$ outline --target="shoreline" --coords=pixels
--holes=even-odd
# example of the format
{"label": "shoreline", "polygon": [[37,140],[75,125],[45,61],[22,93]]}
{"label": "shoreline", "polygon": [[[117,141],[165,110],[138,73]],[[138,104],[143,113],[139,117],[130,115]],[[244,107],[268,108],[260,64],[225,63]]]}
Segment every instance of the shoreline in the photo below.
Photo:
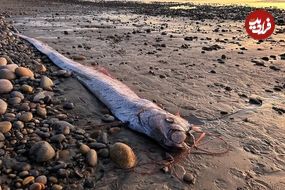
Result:
{"label": "shoreline", "polygon": [[[178,113],[191,122],[200,125],[203,131],[221,135],[232,147],[226,155],[218,156],[191,154],[180,160],[174,167],[180,179],[175,178],[168,170],[160,165],[142,165],[149,162],[172,158],[175,154],[167,152],[153,141],[124,127],[104,122],[103,114],[110,114],[107,109],[72,77],[66,78],[58,77],[56,68],[28,44],[17,39],[17,46],[4,40],[0,43],[6,43],[2,48],[6,53],[15,63],[34,69],[35,60],[45,65],[48,70],[47,74],[55,84],[54,92],[61,101],[49,107],[48,121],[57,116],[63,121],[70,122],[75,127],[62,143],[50,142],[53,135],[52,127],[26,125],[36,130],[27,137],[41,135],[36,139],[48,141],[59,154],[43,165],[25,160],[33,168],[28,170],[28,176],[36,178],[40,175],[53,176],[58,180],[48,179],[47,189],[51,189],[54,184],[59,185],[66,189],[70,188],[85,189],[166,189],[212,189],[216,190],[229,189],[284,189],[285,171],[284,163],[285,141],[281,134],[285,134],[284,102],[285,82],[283,76],[285,72],[284,47],[284,29],[282,25],[278,25],[275,32],[270,39],[258,42],[249,38],[243,30],[243,23],[238,20],[238,8],[228,20],[222,20],[226,15],[220,15],[217,8],[210,19],[202,18],[210,12],[207,6],[201,7],[195,11],[187,11],[186,16],[180,16],[184,11],[165,11],[161,5],[154,6],[118,3],[103,3],[96,5],[57,2],[48,5],[40,1],[25,1],[7,0],[0,8],[1,13],[6,12],[7,18],[15,28],[25,35],[36,38],[48,44],[66,56],[88,66],[98,65],[108,69],[113,76],[127,85],[141,97],[152,100],[172,113]],[[139,165],[134,171],[124,170],[117,168],[108,155],[109,147],[116,142],[122,142],[130,146],[138,157]],[[26,178],[19,175],[22,171],[14,170],[9,163],[0,170],[5,177],[1,178],[0,185],[6,190],[9,185],[13,187],[18,182]],[[98,152],[98,165],[94,167],[87,166],[86,157],[80,151],[80,142],[86,145]],[[199,148],[216,151],[224,147],[223,143],[216,139]],[[41,74],[36,73],[36,79],[26,82],[38,90]],[[62,109],[65,102],[74,104],[74,108],[69,110]],[[23,103],[30,101],[35,94],[26,94]],[[28,158],[31,143],[27,145],[23,158]],[[18,110],[9,104],[8,111],[18,114]],[[11,149],[5,147],[0,150],[9,156]],[[10,131],[14,140],[19,140],[12,135],[19,130],[13,127]],[[6,94],[0,98],[8,102],[11,95]],[[143,175],[141,173],[156,170],[153,175]],[[185,173],[189,175],[188,181],[181,181]],[[6,146],[10,139],[9,134],[3,142]],[[21,80],[17,78],[13,84],[17,86]],[[226,10],[222,7],[221,14],[234,9]],[[7,121],[7,117],[1,117],[0,122]],[[16,149],[22,144],[10,145]],[[50,137],[45,137],[43,132],[49,133]],[[36,119],[38,115],[32,110]],[[148,9],[147,15],[142,13]],[[209,135],[205,140],[210,140]]]}

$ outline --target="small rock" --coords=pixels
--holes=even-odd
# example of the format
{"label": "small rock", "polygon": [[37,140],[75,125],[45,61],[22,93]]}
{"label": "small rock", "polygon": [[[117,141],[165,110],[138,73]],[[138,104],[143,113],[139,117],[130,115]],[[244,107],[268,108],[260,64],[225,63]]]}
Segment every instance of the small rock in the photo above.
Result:
{"label": "small rock", "polygon": [[47,112],[46,108],[39,106],[37,106],[37,111],[36,109],[37,115],[38,115],[43,118],[46,118],[47,114]]}
{"label": "small rock", "polygon": [[11,122],[7,121],[4,121],[0,122],[0,132],[2,133],[6,133],[10,131],[12,127],[12,126]]}
{"label": "small rock", "polygon": [[12,91],[13,87],[12,83],[8,80],[6,79],[0,79],[0,94],[3,94],[8,93]]}
{"label": "small rock", "polygon": [[38,183],[33,183],[29,188],[29,190],[42,190],[43,188],[42,189],[42,184]]}
{"label": "small rock", "polygon": [[254,97],[250,97],[249,99],[249,103],[252,104],[258,105],[262,105],[262,100],[258,98]]}
{"label": "small rock", "polygon": [[42,76],[41,79],[41,81],[40,86],[45,90],[52,90],[52,87],[54,84],[52,80],[46,76]]}
{"label": "small rock", "polygon": [[106,114],[104,116],[103,114],[102,121],[107,122],[113,122],[115,119],[112,115]]}
{"label": "small rock", "polygon": [[136,157],[132,149],[127,145],[123,143],[117,142],[119,143],[116,143],[110,147],[110,157],[120,168],[125,169],[133,168],[136,164]]}
{"label": "small rock", "polygon": [[86,158],[87,162],[90,166],[94,166],[93,167],[97,165],[97,152],[93,149],[92,149],[87,153]]}
{"label": "small rock", "polygon": [[47,71],[46,67],[42,64],[39,64],[35,66],[35,68],[36,72],[41,73],[45,73]]}
{"label": "small rock", "polygon": [[16,77],[15,73],[7,69],[1,69],[0,72],[0,79],[14,80]]}
{"label": "small rock", "polygon": [[0,141],[4,141],[5,139],[5,137],[3,133],[1,131],[0,134]]}
{"label": "small rock", "polygon": [[23,186],[27,186],[25,185],[32,183],[34,180],[35,179],[34,176],[29,176],[25,178],[22,182]]}
{"label": "small rock", "polygon": [[30,122],[33,118],[33,114],[30,112],[25,112],[21,114],[19,118],[20,121],[25,122]]}
{"label": "small rock", "polygon": [[109,156],[109,149],[105,148],[104,149],[100,149],[98,152],[98,156],[104,158],[108,158]]}
{"label": "small rock", "polygon": [[52,186],[52,190],[62,190],[64,188],[60,185],[55,184]]}
{"label": "small rock", "polygon": [[27,77],[33,79],[34,79],[34,74],[30,69],[23,67],[19,67],[17,68],[16,68],[15,72],[17,76],[22,77]]}
{"label": "small rock", "polygon": [[33,87],[29,85],[24,84],[24,85],[21,86],[21,91],[25,93],[30,94],[33,92]]}
{"label": "small rock", "polygon": [[0,66],[4,66],[7,65],[7,61],[6,58],[2,57],[0,57]]}
{"label": "small rock", "polygon": [[69,131],[75,128],[72,124],[71,124],[65,121],[57,121],[52,124],[52,127],[58,134],[62,134],[67,135],[71,132]]}
{"label": "small rock", "polygon": [[65,140],[65,136],[62,134],[58,134],[56,135],[55,135],[50,138],[51,142],[61,143],[62,142]]}
{"label": "small rock", "polygon": [[65,109],[66,109],[70,110],[74,108],[74,104],[70,102],[68,102],[64,104],[63,107]]}
{"label": "small rock", "polygon": [[186,183],[193,184],[195,183],[195,178],[192,174],[188,173],[186,173],[183,177],[183,179]]}
{"label": "small rock", "polygon": [[[7,69],[13,72],[14,74],[15,72],[15,71],[18,67],[18,65],[14,64],[9,64],[3,67],[3,68]],[[0,68],[1,68],[1,67],[0,66]]]}
{"label": "small rock", "polygon": [[12,91],[14,92],[11,92],[10,96],[13,97],[19,97],[22,101],[25,97],[24,96],[21,92],[17,91]]}
{"label": "small rock", "polygon": [[38,176],[35,181],[39,183],[46,184],[47,182],[47,177],[44,175],[40,175],[42,176]]}
{"label": "small rock", "polygon": [[80,152],[83,154],[87,154],[90,150],[90,148],[86,145],[85,144],[81,144],[80,147]]}
{"label": "small rock", "polygon": [[37,162],[43,162],[47,161],[51,159],[55,156],[55,152],[53,148],[48,142],[44,141],[40,141],[40,142],[35,143],[31,148],[29,153],[31,158],[35,160]]}
{"label": "small rock", "polygon": [[4,100],[0,99],[0,115],[4,115],[2,114],[6,113],[7,108],[7,104]]}
{"label": "small rock", "polygon": [[8,103],[11,105],[17,105],[21,103],[22,99],[19,97],[11,97],[13,98],[9,98]]}

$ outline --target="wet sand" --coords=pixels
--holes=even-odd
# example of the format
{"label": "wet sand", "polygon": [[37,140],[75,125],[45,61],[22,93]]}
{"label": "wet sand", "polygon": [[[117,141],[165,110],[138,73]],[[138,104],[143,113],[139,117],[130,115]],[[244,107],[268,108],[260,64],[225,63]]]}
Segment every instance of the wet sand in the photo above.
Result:
{"label": "wet sand", "polygon": [[[107,3],[98,4],[84,3],[66,3],[56,2],[43,5],[34,1],[25,1],[15,4],[15,1],[6,1],[0,8],[8,13],[13,24],[21,33],[42,40],[65,55],[87,65],[98,65],[108,69],[111,74],[126,84],[142,97],[152,100],[172,113],[178,112],[192,123],[201,124],[202,130],[219,134],[230,144],[230,151],[226,154],[218,156],[191,154],[177,163],[176,170],[180,178],[184,170],[195,175],[196,183],[190,185],[158,170],[152,175],[142,175],[137,172],[128,172],[120,170],[113,170],[104,175],[102,179],[96,181],[96,189],[237,189],[273,189],[280,190],[285,188],[285,139],[285,101],[285,60],[280,55],[285,53],[284,28],[282,20],[278,21],[278,25],[272,38],[261,42],[254,41],[247,36],[244,29],[241,15],[245,15],[251,8],[240,8],[242,14],[237,11],[228,16],[230,9],[200,7],[198,17],[196,12],[182,11],[170,12],[162,8],[165,5],[145,6],[138,6]],[[78,83],[73,80],[68,80],[60,85],[65,91],[66,95],[76,106],[73,114],[78,115],[77,127],[88,129],[89,134],[101,128],[91,126],[100,124],[100,114],[103,110],[98,108],[98,101],[94,98]],[[122,127],[121,132],[110,137],[110,142],[123,141],[132,147],[142,162],[149,162],[148,154],[160,161],[165,150],[149,139]],[[215,152],[225,148],[223,142],[216,140],[202,147]],[[273,12],[278,18],[282,18],[282,11]],[[145,166],[150,170],[155,166]]]}

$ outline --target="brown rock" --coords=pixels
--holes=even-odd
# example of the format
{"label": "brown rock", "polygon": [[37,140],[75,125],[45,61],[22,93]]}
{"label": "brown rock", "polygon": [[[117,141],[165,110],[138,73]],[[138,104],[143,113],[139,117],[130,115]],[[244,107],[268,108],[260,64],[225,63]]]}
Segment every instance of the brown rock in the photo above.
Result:
{"label": "brown rock", "polygon": [[97,157],[97,152],[93,149],[92,149],[87,153],[86,158],[87,162],[90,166],[94,166],[93,167],[97,165],[98,158]]}
{"label": "brown rock", "polygon": [[3,94],[8,93],[12,91],[13,87],[12,83],[8,80],[6,79],[0,79],[0,94]]}
{"label": "brown rock", "polygon": [[127,145],[123,143],[119,143],[119,142],[111,146],[110,151],[110,157],[120,168],[127,169],[134,167],[136,164],[136,157],[132,149]]}
{"label": "brown rock", "polygon": [[19,118],[20,121],[27,122],[31,121],[33,118],[33,114],[30,112],[25,112],[21,114]]}
{"label": "brown rock", "polygon": [[37,162],[43,162],[47,161],[51,159],[55,156],[55,152],[53,148],[48,142],[44,141],[40,141],[36,143],[35,143],[31,148],[29,153],[31,158],[35,160]]}
{"label": "brown rock", "polygon": [[15,73],[7,69],[1,69],[0,72],[0,79],[14,80],[16,77]]}
{"label": "brown rock", "polygon": [[4,66],[7,65],[7,61],[6,58],[2,57],[0,57],[0,66]]}
{"label": "brown rock", "polygon": [[23,67],[19,67],[17,68],[16,68],[15,72],[17,76],[22,77],[28,77],[33,79],[34,78],[34,74],[30,69]]}
{"label": "brown rock", "polygon": [[46,90],[52,90],[52,86],[54,85],[52,80],[46,76],[42,76],[41,79],[41,84],[40,84],[43,89]]}
{"label": "brown rock", "polygon": [[11,122],[7,121],[4,121],[0,122],[0,132],[2,133],[6,133],[10,131],[12,127],[12,126]]}
{"label": "brown rock", "polygon": [[6,112],[7,108],[7,104],[4,100],[0,99],[0,115],[4,114]]}
{"label": "brown rock", "polygon": [[30,94],[33,92],[33,87],[32,87],[28,85],[25,84],[21,86],[21,91],[25,93]]}

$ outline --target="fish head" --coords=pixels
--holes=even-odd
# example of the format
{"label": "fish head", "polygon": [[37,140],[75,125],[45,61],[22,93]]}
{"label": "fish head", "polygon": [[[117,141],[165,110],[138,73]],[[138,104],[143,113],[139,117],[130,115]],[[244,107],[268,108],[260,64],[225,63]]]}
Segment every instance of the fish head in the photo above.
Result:
{"label": "fish head", "polygon": [[158,110],[149,120],[149,124],[152,130],[152,136],[164,147],[170,150],[178,150],[187,148],[185,141],[188,136],[191,126],[188,121],[180,117],[164,111],[165,110]]}

